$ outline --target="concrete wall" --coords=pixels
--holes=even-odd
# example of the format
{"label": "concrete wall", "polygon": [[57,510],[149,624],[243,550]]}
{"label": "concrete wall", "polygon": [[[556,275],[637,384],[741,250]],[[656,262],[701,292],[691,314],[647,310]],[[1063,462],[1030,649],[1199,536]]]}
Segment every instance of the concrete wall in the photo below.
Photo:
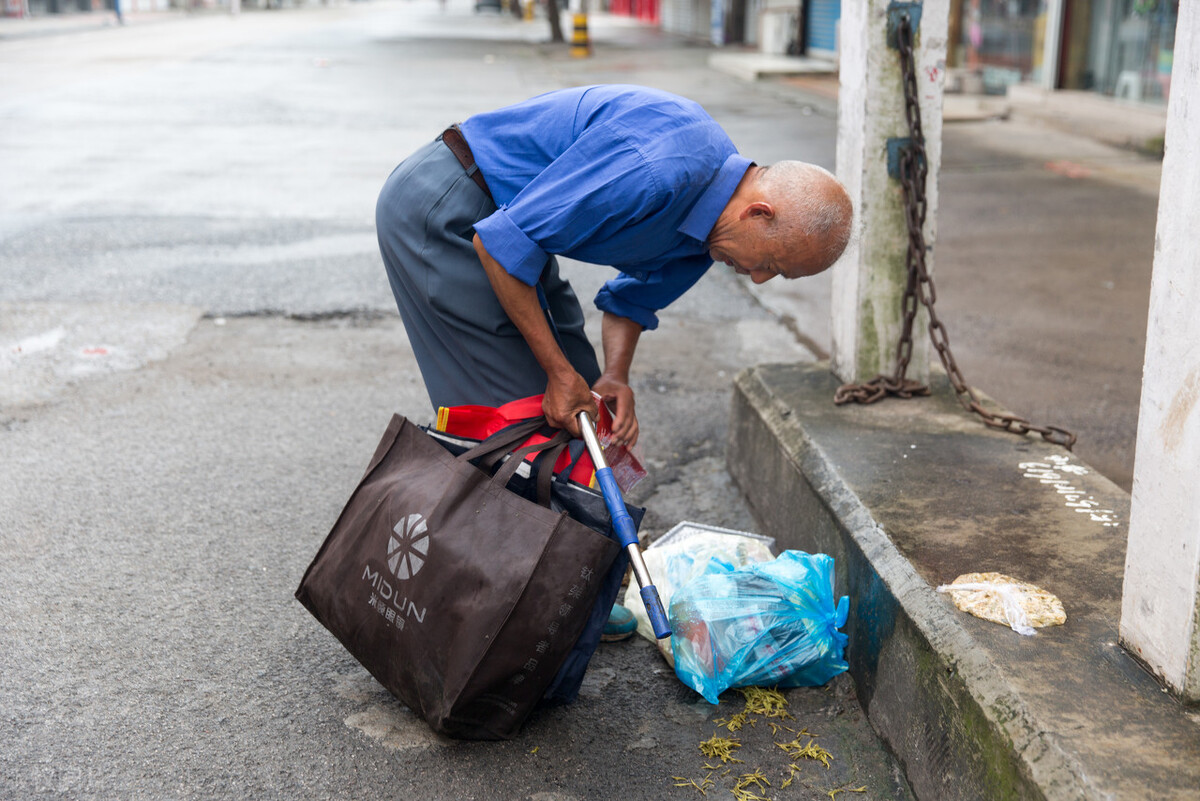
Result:
{"label": "concrete wall", "polygon": [[1200,236],[1200,58],[1200,2],[1181,3],[1175,43],[1175,79],[1169,106],[1139,422],[1121,623],[1121,640],[1172,687],[1190,700],[1200,700],[1200,499],[1200,347]]}
{"label": "concrete wall", "polygon": [[[901,302],[907,277],[906,254],[908,237],[900,185],[887,171],[887,139],[908,136],[898,52],[887,45],[886,1],[844,3],[840,31],[840,97],[838,113],[837,174],[847,187],[856,211],[855,235],[832,275],[832,370],[845,381],[861,381],[892,370],[903,318]],[[928,169],[926,192],[927,213],[924,231],[927,267],[932,271],[938,200],[938,177],[941,153],[941,114],[949,2],[925,2],[915,42],[915,62]],[[927,380],[928,348],[924,314],[919,312],[908,378]]]}

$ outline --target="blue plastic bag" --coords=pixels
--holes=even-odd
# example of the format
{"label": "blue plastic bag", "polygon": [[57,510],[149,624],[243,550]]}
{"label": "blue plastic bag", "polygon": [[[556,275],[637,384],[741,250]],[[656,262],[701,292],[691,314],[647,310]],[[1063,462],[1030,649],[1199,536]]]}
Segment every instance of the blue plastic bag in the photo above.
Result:
{"label": "blue plastic bag", "polygon": [[811,555],[801,551],[786,551],[773,561],[756,563],[733,569],[714,560],[706,571],[679,588],[672,597],[669,613],[676,675],[713,705],[727,688],[751,686],[820,686],[849,667],[843,656],[848,637],[837,629],[844,625],[848,614],[848,597],[842,596],[835,606],[833,591],[833,558],[823,554]]}

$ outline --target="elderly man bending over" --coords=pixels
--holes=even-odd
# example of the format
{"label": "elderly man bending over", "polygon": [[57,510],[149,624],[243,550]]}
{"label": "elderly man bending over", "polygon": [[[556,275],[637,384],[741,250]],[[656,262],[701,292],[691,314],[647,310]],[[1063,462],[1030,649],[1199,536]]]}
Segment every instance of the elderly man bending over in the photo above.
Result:
{"label": "elderly man bending over", "polygon": [[[399,165],[387,180],[376,207],[378,236],[389,279],[433,406],[495,405],[545,392],[544,411],[550,424],[578,435],[578,412],[596,413],[592,389],[614,407],[614,438],[631,445],[639,436],[628,372],[641,331],[657,327],[657,313],[693,286],[716,259],[756,282],[818,274],[838,259],[850,236],[852,207],[844,188],[830,173],[813,165],[788,160],[765,168],[738,154],[728,136],[698,104],[678,96],[638,86],[602,85],[551,92],[516,105],[472,117],[448,130]],[[560,276],[556,255],[616,268],[620,273],[605,284],[594,300],[602,312],[603,371],[585,334],[583,312],[571,286]]]}
{"label": "elderly man bending over", "polygon": [[[827,269],[841,254],[850,236],[852,207],[844,188],[831,174],[813,165],[788,160],[765,168],[738,154],[728,136],[699,105],[681,97],[644,87],[607,85],[562,90],[471,118],[451,128],[400,164],[386,181],[377,205],[377,232],[390,283],[433,406],[489,405],[544,393],[543,409],[549,423],[579,436],[578,412],[597,413],[593,390],[614,408],[614,439],[632,446],[639,436],[628,372],[641,331],[657,327],[656,314],[695,284],[716,259],[756,282],[813,275]],[[603,371],[584,332],[584,314],[570,285],[560,275],[556,254],[618,270],[594,299],[602,312]],[[615,606],[605,638],[632,632],[632,615]]]}

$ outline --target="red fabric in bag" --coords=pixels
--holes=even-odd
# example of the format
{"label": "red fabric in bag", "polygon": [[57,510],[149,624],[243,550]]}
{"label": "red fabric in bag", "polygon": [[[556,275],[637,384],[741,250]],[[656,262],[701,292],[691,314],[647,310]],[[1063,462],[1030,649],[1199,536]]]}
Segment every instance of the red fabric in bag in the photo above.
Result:
{"label": "red fabric in bag", "polygon": [[[436,429],[448,434],[475,440],[482,440],[510,425],[542,414],[543,394],[512,401],[496,408],[472,405],[439,408]],[[647,473],[627,448],[606,446],[606,458],[622,491],[627,491]],[[595,468],[589,455],[584,452],[569,476],[570,480],[589,487],[595,487]],[[601,401],[596,426],[598,439],[604,445],[611,437],[612,415]],[[554,466],[554,472],[560,474],[572,464],[572,456],[565,450]],[[519,446],[530,445],[546,441],[548,437],[536,433]],[[526,460],[532,461],[537,455],[529,455]]]}

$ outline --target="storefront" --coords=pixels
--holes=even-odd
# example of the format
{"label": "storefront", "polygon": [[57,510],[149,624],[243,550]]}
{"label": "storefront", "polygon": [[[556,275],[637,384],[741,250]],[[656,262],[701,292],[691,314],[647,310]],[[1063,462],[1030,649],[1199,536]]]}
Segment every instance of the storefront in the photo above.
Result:
{"label": "storefront", "polygon": [[1051,89],[1078,89],[1145,103],[1165,103],[1169,90],[1178,0],[952,0],[949,64],[972,76],[986,93],[1003,94],[1011,84],[1028,83]]}
{"label": "storefront", "polygon": [[636,18],[651,23],[656,23],[660,22],[659,0],[612,0],[607,6],[608,13]]}
{"label": "storefront", "polygon": [[952,45],[949,55],[951,66],[961,67],[981,79],[984,91],[1001,95],[1009,85],[1025,82],[1040,82],[1044,58],[1044,41],[1048,8],[1046,0],[955,0],[952,10]]}
{"label": "storefront", "polygon": [[840,19],[840,0],[806,0],[803,11],[803,23],[805,31],[805,48],[809,55],[828,57],[836,57],[838,25]]}
{"label": "storefront", "polygon": [[661,26],[664,31],[698,40],[708,40],[711,36],[712,4],[711,0],[663,0],[661,7]]}
{"label": "storefront", "polygon": [[[837,40],[842,0],[662,0],[661,23],[664,31],[698,39],[704,39],[717,46],[741,44],[759,47],[763,52],[778,55],[807,55],[833,60],[837,59]],[[630,4],[639,0],[609,0],[612,13],[631,15]]]}
{"label": "storefront", "polygon": [[1069,50],[1058,88],[1085,89],[1130,100],[1160,104],[1165,103],[1169,93],[1173,56],[1175,27],[1178,14],[1178,0],[1073,0],[1067,4],[1065,30],[1076,42],[1085,41],[1084,47]]}

